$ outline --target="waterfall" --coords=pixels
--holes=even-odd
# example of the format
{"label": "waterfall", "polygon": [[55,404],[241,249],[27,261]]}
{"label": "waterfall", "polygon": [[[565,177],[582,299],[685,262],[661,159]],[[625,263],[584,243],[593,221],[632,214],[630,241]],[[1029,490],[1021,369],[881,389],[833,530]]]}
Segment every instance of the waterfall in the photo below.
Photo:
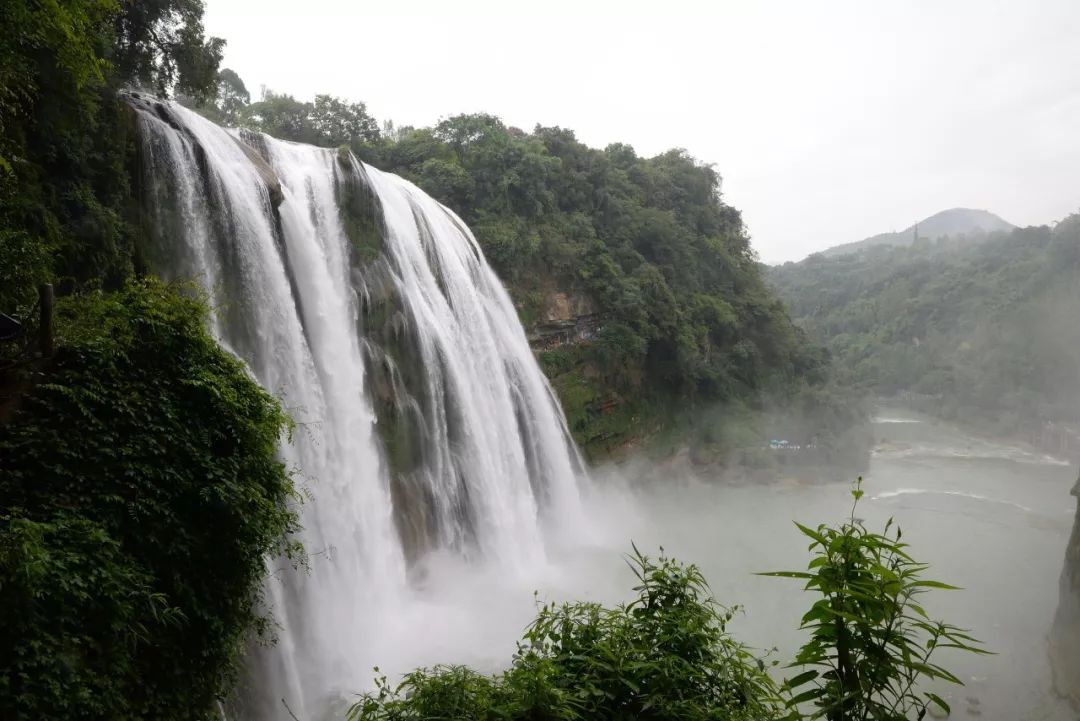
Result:
{"label": "waterfall", "polygon": [[373,630],[388,624],[409,594],[420,559],[439,552],[513,571],[543,563],[551,518],[568,527],[582,526],[578,486],[584,472],[555,396],[535,362],[512,303],[468,228],[457,216],[405,180],[363,164],[350,153],[279,141],[248,131],[225,129],[182,107],[131,95],[140,137],[141,192],[148,264],[167,279],[195,279],[207,291],[215,311],[210,325],[219,342],[243,360],[261,384],[280,399],[298,426],[281,453],[310,497],[302,506],[303,542],[309,556],[308,568],[295,570],[285,560],[271,559],[266,595],[278,628],[274,647],[253,649],[239,707],[242,717],[318,719],[370,681],[373,662],[367,647]]}

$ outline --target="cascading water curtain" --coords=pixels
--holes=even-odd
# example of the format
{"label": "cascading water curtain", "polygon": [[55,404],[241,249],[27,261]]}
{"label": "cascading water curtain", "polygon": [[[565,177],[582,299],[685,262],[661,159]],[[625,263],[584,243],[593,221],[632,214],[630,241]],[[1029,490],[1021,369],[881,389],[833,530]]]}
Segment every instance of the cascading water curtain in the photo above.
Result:
{"label": "cascading water curtain", "polygon": [[546,519],[558,518],[563,526],[582,526],[578,488],[585,474],[556,399],[534,359],[512,303],[463,221],[410,183],[362,164],[348,153],[290,143],[219,127],[183,107],[132,95],[141,138],[143,204],[151,239],[147,257],[165,278],[194,278],[204,286],[217,310],[212,329],[221,343],[242,358],[261,384],[284,401],[298,428],[282,452],[310,496],[301,513],[309,568],[297,571],[272,558],[267,593],[278,628],[274,647],[254,649],[244,688],[238,690],[240,716],[259,719],[320,718],[369,681],[374,659],[365,648],[374,628],[387,622],[408,590],[410,562],[432,552],[447,552],[509,567],[528,567],[543,561]]}

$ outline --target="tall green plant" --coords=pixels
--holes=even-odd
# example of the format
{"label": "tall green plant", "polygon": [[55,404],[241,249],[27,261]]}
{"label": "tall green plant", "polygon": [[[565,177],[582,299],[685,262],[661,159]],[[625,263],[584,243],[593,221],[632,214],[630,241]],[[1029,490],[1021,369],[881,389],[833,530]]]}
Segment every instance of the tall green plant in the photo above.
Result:
{"label": "tall green plant", "polygon": [[898,721],[923,718],[932,704],[949,714],[949,705],[938,695],[921,687],[922,682],[940,680],[962,685],[960,679],[936,662],[936,651],[949,648],[976,653],[987,653],[974,638],[955,626],[931,619],[918,598],[929,589],[956,590],[954,586],[921,577],[929,565],[915,561],[909,554],[900,529],[890,517],[882,534],[869,531],[854,513],[863,493],[861,476],[852,488],[853,503],[849,519],[836,528],[820,524],[817,529],[795,524],[811,541],[812,558],[806,572],[775,572],[761,575],[805,579],[805,589],[821,596],[802,618],[802,628],[810,631],[811,638],[800,650],[791,666],[808,668],[784,683],[792,718],[805,718],[798,710],[812,703],[811,719],[824,718],[830,721]]}
{"label": "tall green plant", "polygon": [[729,718],[756,718],[772,716],[770,701],[776,694],[763,662],[727,633],[726,628],[736,610],[717,603],[697,565],[685,565],[662,554],[655,562],[635,549],[628,562],[638,581],[636,599],[612,610],[588,603],[545,606],[527,632],[515,668],[527,668],[546,661],[554,661],[553,682],[572,695],[584,718],[686,719]]}

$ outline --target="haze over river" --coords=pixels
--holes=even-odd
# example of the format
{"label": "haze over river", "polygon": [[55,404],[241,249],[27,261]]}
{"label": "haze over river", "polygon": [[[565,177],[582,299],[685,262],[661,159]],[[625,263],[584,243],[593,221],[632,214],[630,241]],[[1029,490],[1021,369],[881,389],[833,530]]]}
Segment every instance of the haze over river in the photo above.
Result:
{"label": "haze over river", "polygon": [[[588,500],[589,528],[565,529],[566,546],[551,549],[545,566],[514,571],[469,566],[446,558],[429,558],[416,577],[414,597],[382,629],[381,638],[369,649],[373,661],[392,674],[419,664],[466,663],[493,671],[510,658],[516,640],[534,613],[534,589],[542,600],[583,599],[613,601],[627,597],[634,580],[620,558],[633,542],[652,555],[661,544],[670,555],[701,565],[719,601],[746,607],[730,628],[738,638],[758,648],[778,648],[775,657],[786,663],[804,636],[795,629],[812,600],[797,581],[755,576],[756,571],[804,569],[807,543],[791,520],[810,525],[839,522],[850,510],[849,483],[807,485],[791,478],[770,485],[734,486],[658,478],[651,489],[630,491],[598,472],[596,492]],[[958,592],[935,591],[924,598],[930,615],[970,629],[997,655],[956,657],[945,664],[965,680],[966,687],[943,685],[938,690],[953,704],[953,717],[978,716],[987,719],[1075,719],[1050,691],[1046,641],[1057,602],[1058,581],[1075,506],[1069,493],[1077,471],[1065,462],[1014,447],[977,439],[949,426],[904,411],[881,411],[875,423],[876,447],[857,514],[877,531],[891,515],[900,525],[916,559],[932,564],[928,577],[964,587]]]}

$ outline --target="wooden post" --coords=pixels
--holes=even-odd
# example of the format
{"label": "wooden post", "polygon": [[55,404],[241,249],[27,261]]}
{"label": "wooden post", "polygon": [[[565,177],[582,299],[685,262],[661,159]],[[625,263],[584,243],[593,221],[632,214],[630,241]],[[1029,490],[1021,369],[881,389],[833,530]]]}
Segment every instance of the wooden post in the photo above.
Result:
{"label": "wooden post", "polygon": [[42,284],[39,288],[39,304],[40,312],[39,335],[39,348],[42,357],[49,357],[53,354],[54,344],[54,328],[53,324],[54,292],[52,284]]}

